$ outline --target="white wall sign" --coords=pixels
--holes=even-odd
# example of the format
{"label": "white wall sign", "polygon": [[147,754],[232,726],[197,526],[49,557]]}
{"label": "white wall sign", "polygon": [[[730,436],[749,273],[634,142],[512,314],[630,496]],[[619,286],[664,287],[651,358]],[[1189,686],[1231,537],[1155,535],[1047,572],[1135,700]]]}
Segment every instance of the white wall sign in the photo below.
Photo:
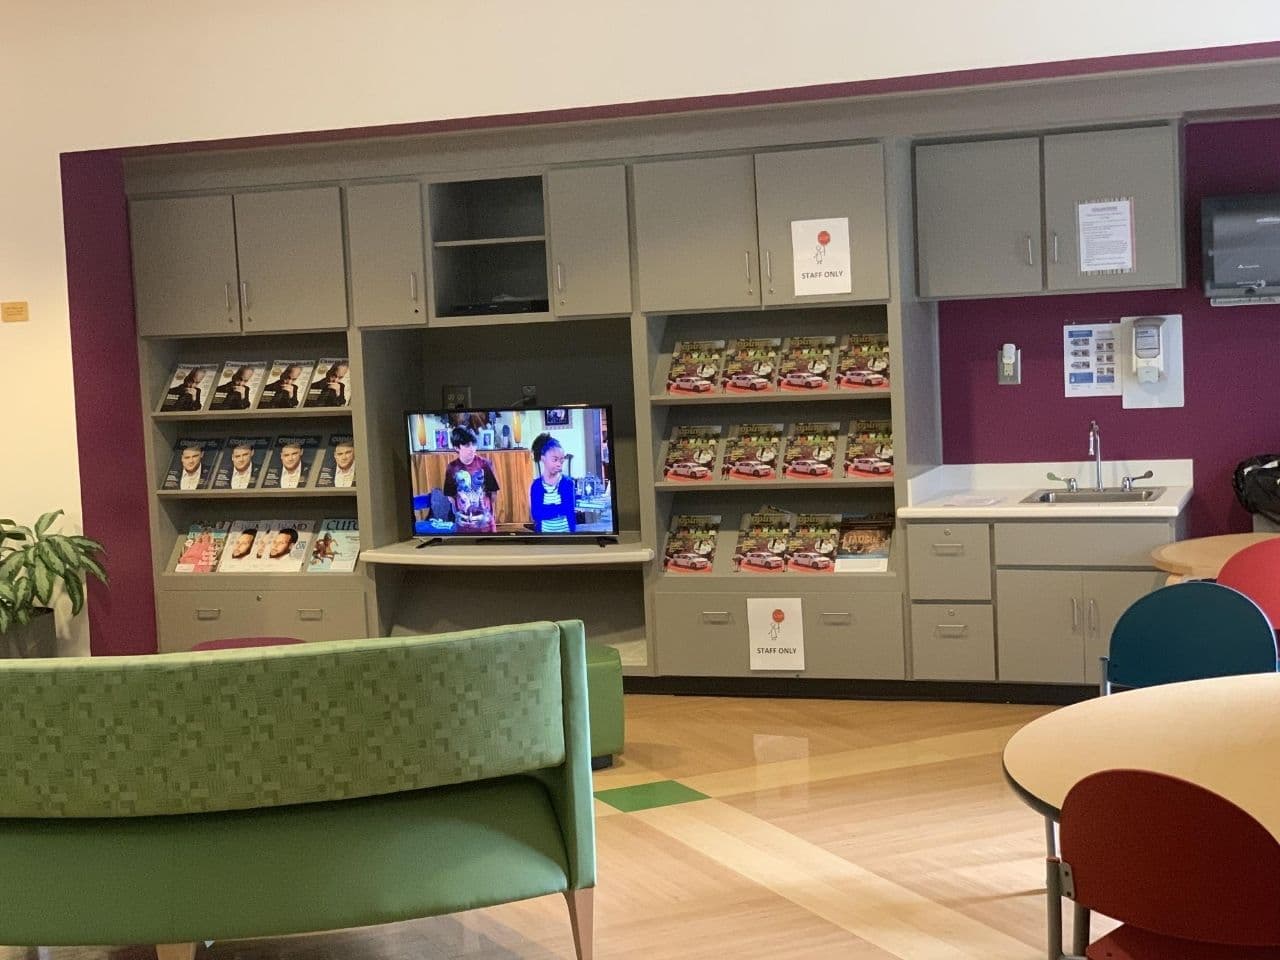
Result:
{"label": "white wall sign", "polygon": [[1064,390],[1066,398],[1108,396],[1119,396],[1122,390],[1120,360],[1117,343],[1120,326],[1115,323],[1087,323],[1064,326],[1063,356]]}
{"label": "white wall sign", "polygon": [[1134,234],[1133,201],[1130,197],[1077,204],[1079,264],[1079,272],[1084,273],[1114,272],[1125,273],[1134,271]]}
{"label": "white wall sign", "polygon": [[804,643],[801,598],[747,598],[747,613],[750,649],[750,670],[804,670]]}
{"label": "white wall sign", "polygon": [[795,295],[801,296],[852,292],[849,222],[847,217],[791,221]]}

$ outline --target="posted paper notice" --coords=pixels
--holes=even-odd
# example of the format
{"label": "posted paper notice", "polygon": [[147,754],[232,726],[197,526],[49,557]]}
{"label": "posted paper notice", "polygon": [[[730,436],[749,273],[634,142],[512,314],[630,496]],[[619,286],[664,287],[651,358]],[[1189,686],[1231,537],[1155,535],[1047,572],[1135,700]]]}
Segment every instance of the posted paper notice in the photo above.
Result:
{"label": "posted paper notice", "polygon": [[1083,203],[1077,205],[1079,251],[1079,269],[1081,273],[1114,272],[1132,272],[1134,268],[1134,232],[1133,201],[1130,197],[1112,200]]}
{"label": "posted paper notice", "polygon": [[793,259],[794,287],[796,296],[848,293],[852,291],[850,240],[848,217],[791,221]]}
{"label": "posted paper notice", "polygon": [[773,670],[802,671],[804,667],[804,642],[802,618],[802,603],[800,598],[747,598],[747,611],[751,670]]}
{"label": "posted paper notice", "polygon": [[1064,329],[1064,376],[1065,396],[1069,398],[1078,397],[1119,396],[1122,391],[1118,360],[1117,339],[1120,324],[1114,323],[1067,325]]}

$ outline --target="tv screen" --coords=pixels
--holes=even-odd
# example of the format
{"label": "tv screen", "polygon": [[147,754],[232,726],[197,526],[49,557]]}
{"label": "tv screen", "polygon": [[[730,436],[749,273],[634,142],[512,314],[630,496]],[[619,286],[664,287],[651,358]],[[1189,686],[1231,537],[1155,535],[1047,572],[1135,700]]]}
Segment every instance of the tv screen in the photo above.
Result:
{"label": "tv screen", "polygon": [[616,491],[613,481],[610,442],[611,409],[607,407],[570,406],[498,410],[459,410],[408,412],[407,429],[414,536],[420,537],[600,537],[617,535]]}

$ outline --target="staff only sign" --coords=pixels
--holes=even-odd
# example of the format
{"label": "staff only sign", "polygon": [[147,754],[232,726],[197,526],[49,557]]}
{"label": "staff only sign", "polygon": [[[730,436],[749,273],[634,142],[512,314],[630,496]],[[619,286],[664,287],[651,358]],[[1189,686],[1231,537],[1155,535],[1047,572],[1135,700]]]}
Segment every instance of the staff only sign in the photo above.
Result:
{"label": "staff only sign", "polygon": [[800,598],[747,598],[747,616],[750,647],[750,670],[804,670],[804,641],[802,619],[802,604]]}
{"label": "staff only sign", "polygon": [[791,221],[793,257],[794,287],[797,296],[849,293],[852,289],[850,239],[848,217]]}

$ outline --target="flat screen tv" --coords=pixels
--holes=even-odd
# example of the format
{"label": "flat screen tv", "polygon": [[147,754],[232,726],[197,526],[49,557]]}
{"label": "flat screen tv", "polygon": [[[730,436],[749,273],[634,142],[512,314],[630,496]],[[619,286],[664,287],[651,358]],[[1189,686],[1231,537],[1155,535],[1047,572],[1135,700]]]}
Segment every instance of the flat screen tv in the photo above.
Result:
{"label": "flat screen tv", "polygon": [[410,412],[406,415],[413,535],[419,538],[462,538],[613,539],[619,534],[610,442],[611,408],[581,405],[498,410],[447,410]]}

